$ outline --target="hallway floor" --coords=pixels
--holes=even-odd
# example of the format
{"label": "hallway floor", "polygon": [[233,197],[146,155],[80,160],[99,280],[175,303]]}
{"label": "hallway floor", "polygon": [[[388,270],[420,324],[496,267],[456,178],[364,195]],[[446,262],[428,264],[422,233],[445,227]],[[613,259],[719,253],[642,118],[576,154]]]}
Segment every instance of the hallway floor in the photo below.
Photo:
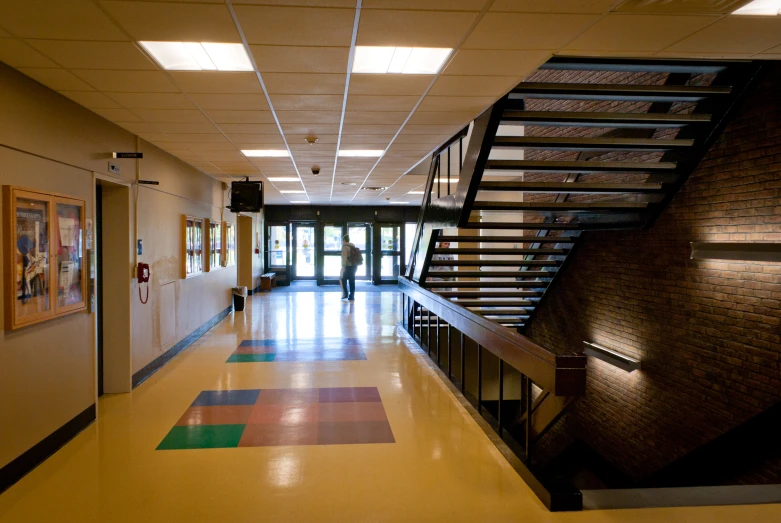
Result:
{"label": "hallway floor", "polygon": [[781,506],[723,507],[548,513],[396,324],[401,316],[401,299],[399,293],[357,293],[355,303],[341,302],[337,293],[273,292],[252,296],[245,312],[232,314],[130,394],[104,396],[99,403],[99,420],[0,497],[0,522],[352,522],[703,522],[766,522],[781,519]]}

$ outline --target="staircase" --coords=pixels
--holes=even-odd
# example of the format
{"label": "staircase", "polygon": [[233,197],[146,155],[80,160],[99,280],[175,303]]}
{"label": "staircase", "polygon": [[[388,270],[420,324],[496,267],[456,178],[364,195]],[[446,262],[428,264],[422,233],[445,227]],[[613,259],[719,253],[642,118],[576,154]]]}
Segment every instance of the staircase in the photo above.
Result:
{"label": "staircase", "polygon": [[678,191],[710,147],[727,118],[760,71],[760,64],[748,61],[690,61],[554,58],[496,103],[434,153],[406,278],[486,319],[523,333],[539,304],[585,232],[591,230],[641,230],[650,226]]}

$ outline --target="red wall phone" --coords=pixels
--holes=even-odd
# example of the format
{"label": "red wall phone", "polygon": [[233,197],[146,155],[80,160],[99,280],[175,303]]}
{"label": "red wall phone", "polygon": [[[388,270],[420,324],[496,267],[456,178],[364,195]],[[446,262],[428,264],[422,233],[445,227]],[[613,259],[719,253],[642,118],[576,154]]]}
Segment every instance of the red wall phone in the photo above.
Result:
{"label": "red wall phone", "polygon": [[[142,304],[146,304],[148,302],[149,294],[149,283],[150,272],[149,265],[144,263],[138,263],[137,270],[137,278],[139,285],[138,290],[139,294],[139,298]],[[147,283],[146,290],[146,298],[141,298],[141,283]]]}

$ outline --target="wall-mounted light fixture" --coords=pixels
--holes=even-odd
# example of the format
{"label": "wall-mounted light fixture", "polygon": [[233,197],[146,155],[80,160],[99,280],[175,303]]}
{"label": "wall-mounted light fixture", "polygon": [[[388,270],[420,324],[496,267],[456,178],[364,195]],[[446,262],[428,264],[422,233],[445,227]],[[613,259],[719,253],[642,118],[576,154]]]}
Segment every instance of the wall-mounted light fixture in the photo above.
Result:
{"label": "wall-mounted light fixture", "polygon": [[637,359],[626,356],[611,349],[590,342],[584,341],[584,354],[591,356],[606,362],[627,372],[632,372],[641,368],[641,361]]}
{"label": "wall-mounted light fixture", "polygon": [[726,243],[704,242],[691,242],[691,259],[714,260],[751,261],[768,262],[781,262],[781,243]]}

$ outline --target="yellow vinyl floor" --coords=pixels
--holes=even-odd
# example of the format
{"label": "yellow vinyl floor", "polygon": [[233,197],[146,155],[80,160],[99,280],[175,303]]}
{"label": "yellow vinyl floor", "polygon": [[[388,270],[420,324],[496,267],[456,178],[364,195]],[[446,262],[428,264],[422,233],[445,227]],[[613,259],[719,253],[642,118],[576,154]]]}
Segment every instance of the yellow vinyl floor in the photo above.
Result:
{"label": "yellow vinyl floor", "polygon": [[[781,505],[549,513],[400,330],[401,299],[398,293],[358,293],[353,304],[339,300],[339,293],[275,292],[250,297],[246,311],[232,314],[130,394],[102,396],[98,404],[98,421],[0,497],[0,522],[341,522],[708,522],[781,522]],[[349,350],[343,360],[333,339],[348,339]],[[283,389],[307,389],[292,395]]]}

